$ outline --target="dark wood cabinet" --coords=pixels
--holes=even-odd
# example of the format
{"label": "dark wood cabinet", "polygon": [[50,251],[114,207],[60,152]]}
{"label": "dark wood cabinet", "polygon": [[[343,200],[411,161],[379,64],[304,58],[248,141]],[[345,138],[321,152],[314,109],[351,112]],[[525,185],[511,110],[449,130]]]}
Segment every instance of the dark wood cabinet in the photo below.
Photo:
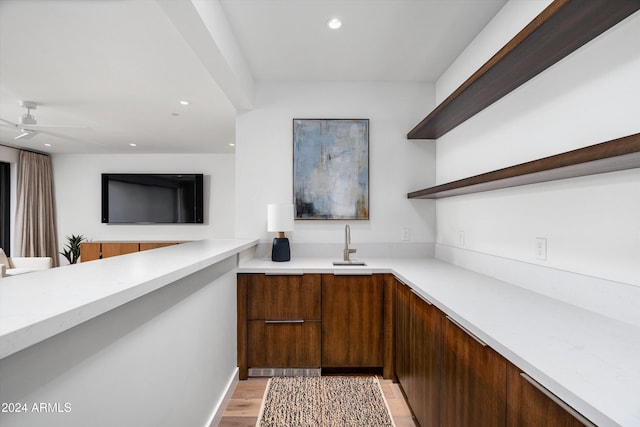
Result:
{"label": "dark wood cabinet", "polygon": [[331,368],[336,367],[346,368],[351,367],[357,368],[366,367],[383,367],[384,349],[384,286],[383,275],[330,275],[322,275],[322,366]]}
{"label": "dark wood cabinet", "polygon": [[350,372],[383,368],[385,378],[395,377],[400,384],[417,422],[423,427],[439,426],[446,427],[531,427],[535,426],[566,427],[589,425],[589,421],[566,405],[479,339],[392,275],[349,275],[315,274],[293,275],[238,274],[238,362],[240,379],[247,379],[250,368],[314,368]]}
{"label": "dark wood cabinet", "polygon": [[551,399],[539,388],[535,386],[533,380],[528,381],[520,369],[508,362],[507,367],[507,417],[506,426],[511,427],[536,427],[540,426],[551,427],[581,427],[585,425],[591,425],[587,422],[583,423],[576,418],[585,419],[571,408],[565,409]]}
{"label": "dark wood cabinet", "polygon": [[[238,362],[240,379],[246,379],[251,368],[333,368],[356,372],[361,368],[383,368],[383,375],[389,379],[393,371],[393,342],[392,300],[393,291],[392,282],[385,281],[385,275],[361,275],[345,276],[329,274],[280,275],[252,274],[238,274],[237,288],[238,310]],[[391,297],[385,300],[385,292]],[[385,317],[391,321],[385,323]]]}
{"label": "dark wood cabinet", "polygon": [[249,343],[248,362],[249,367],[312,368],[320,368],[320,349],[321,325],[319,320],[279,321],[251,320],[248,323],[248,339]]}
{"label": "dark wood cabinet", "polygon": [[424,427],[440,425],[440,384],[442,353],[442,323],[443,315],[438,309],[417,295],[407,286],[397,281],[395,300],[395,362],[396,376],[401,385],[407,400],[419,424]]}
{"label": "dark wood cabinet", "polygon": [[412,291],[409,287],[395,279],[394,312],[394,365],[395,375],[420,426],[465,427],[494,427],[498,426],[517,427],[575,427],[592,424],[580,414],[560,400],[476,337],[457,324],[429,302]]}
{"label": "dark wood cabinet", "polygon": [[413,344],[410,355],[410,368],[412,372],[413,382],[412,397],[408,400],[414,409],[414,413],[421,426],[440,426],[440,407],[442,348],[442,328],[443,316],[441,312],[431,304],[412,292],[410,298],[411,306],[411,319],[410,326],[411,334],[409,342]]}
{"label": "dark wood cabinet", "polygon": [[497,427],[506,425],[505,415],[506,399],[506,360],[492,349],[456,325],[448,316],[443,322],[443,349],[441,407],[441,426],[446,427]]}
{"label": "dark wood cabinet", "polygon": [[320,368],[321,356],[320,348],[321,330],[321,276],[316,274],[290,275],[240,274],[238,278],[238,361],[241,379],[247,379],[249,368]]}
{"label": "dark wood cabinet", "polygon": [[295,275],[272,275],[255,274],[247,276],[248,296],[248,320],[314,320],[319,321],[321,317],[321,276],[317,274]]}
{"label": "dark wood cabinet", "polygon": [[394,310],[394,339],[395,355],[394,359],[395,367],[395,376],[400,383],[406,396],[412,395],[412,377],[410,373],[411,337],[410,323],[411,315],[410,305],[411,297],[411,289],[400,282],[396,282]]}

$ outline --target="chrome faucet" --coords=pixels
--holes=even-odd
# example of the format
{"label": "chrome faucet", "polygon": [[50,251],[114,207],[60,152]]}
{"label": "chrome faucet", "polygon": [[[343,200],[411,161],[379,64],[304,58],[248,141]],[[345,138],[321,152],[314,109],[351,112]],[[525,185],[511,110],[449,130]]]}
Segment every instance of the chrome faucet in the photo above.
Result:
{"label": "chrome faucet", "polygon": [[350,231],[350,227],[347,223],[347,225],[345,225],[345,244],[343,260],[346,262],[350,262],[350,254],[355,253],[356,253],[357,249],[351,249],[350,250],[349,245],[351,242]]}

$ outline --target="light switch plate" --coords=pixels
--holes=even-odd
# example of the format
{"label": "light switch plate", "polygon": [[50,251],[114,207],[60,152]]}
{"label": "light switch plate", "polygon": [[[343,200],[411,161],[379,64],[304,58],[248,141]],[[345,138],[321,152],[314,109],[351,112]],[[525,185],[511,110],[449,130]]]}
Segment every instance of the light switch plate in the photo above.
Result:
{"label": "light switch plate", "polygon": [[547,239],[538,237],[537,239],[536,237],[536,259],[541,260],[546,260],[547,258]]}
{"label": "light switch plate", "polygon": [[401,241],[410,241],[410,229],[408,228],[402,228],[401,231]]}

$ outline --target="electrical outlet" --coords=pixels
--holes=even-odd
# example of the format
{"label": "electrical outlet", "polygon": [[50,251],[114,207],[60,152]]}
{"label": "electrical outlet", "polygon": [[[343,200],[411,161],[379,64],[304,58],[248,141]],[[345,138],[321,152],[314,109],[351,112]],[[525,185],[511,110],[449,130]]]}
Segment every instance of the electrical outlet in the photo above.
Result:
{"label": "electrical outlet", "polygon": [[545,238],[536,238],[536,259],[542,260],[546,260],[547,258],[547,239]]}
{"label": "electrical outlet", "polygon": [[410,241],[410,229],[408,228],[402,228],[401,231],[401,241]]}
{"label": "electrical outlet", "polygon": [[458,243],[461,247],[465,246],[465,235],[464,231],[459,231],[458,234]]}

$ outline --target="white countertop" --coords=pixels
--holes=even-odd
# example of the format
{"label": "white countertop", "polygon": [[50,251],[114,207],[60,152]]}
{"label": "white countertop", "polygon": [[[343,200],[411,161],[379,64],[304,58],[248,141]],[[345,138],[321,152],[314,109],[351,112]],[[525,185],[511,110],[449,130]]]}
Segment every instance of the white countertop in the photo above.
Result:
{"label": "white countertop", "polygon": [[224,240],[203,240],[99,260],[3,278],[0,284],[0,359],[66,330],[193,273],[236,254],[257,244],[255,240],[228,239]]}
{"label": "white countertop", "polygon": [[277,263],[261,259],[250,260],[240,266],[239,272],[250,273],[391,273],[477,336],[552,392],[593,422],[600,426],[640,426],[640,329],[636,326],[613,319],[435,259],[367,259],[364,267],[333,267],[332,259],[298,258],[289,262]]}

